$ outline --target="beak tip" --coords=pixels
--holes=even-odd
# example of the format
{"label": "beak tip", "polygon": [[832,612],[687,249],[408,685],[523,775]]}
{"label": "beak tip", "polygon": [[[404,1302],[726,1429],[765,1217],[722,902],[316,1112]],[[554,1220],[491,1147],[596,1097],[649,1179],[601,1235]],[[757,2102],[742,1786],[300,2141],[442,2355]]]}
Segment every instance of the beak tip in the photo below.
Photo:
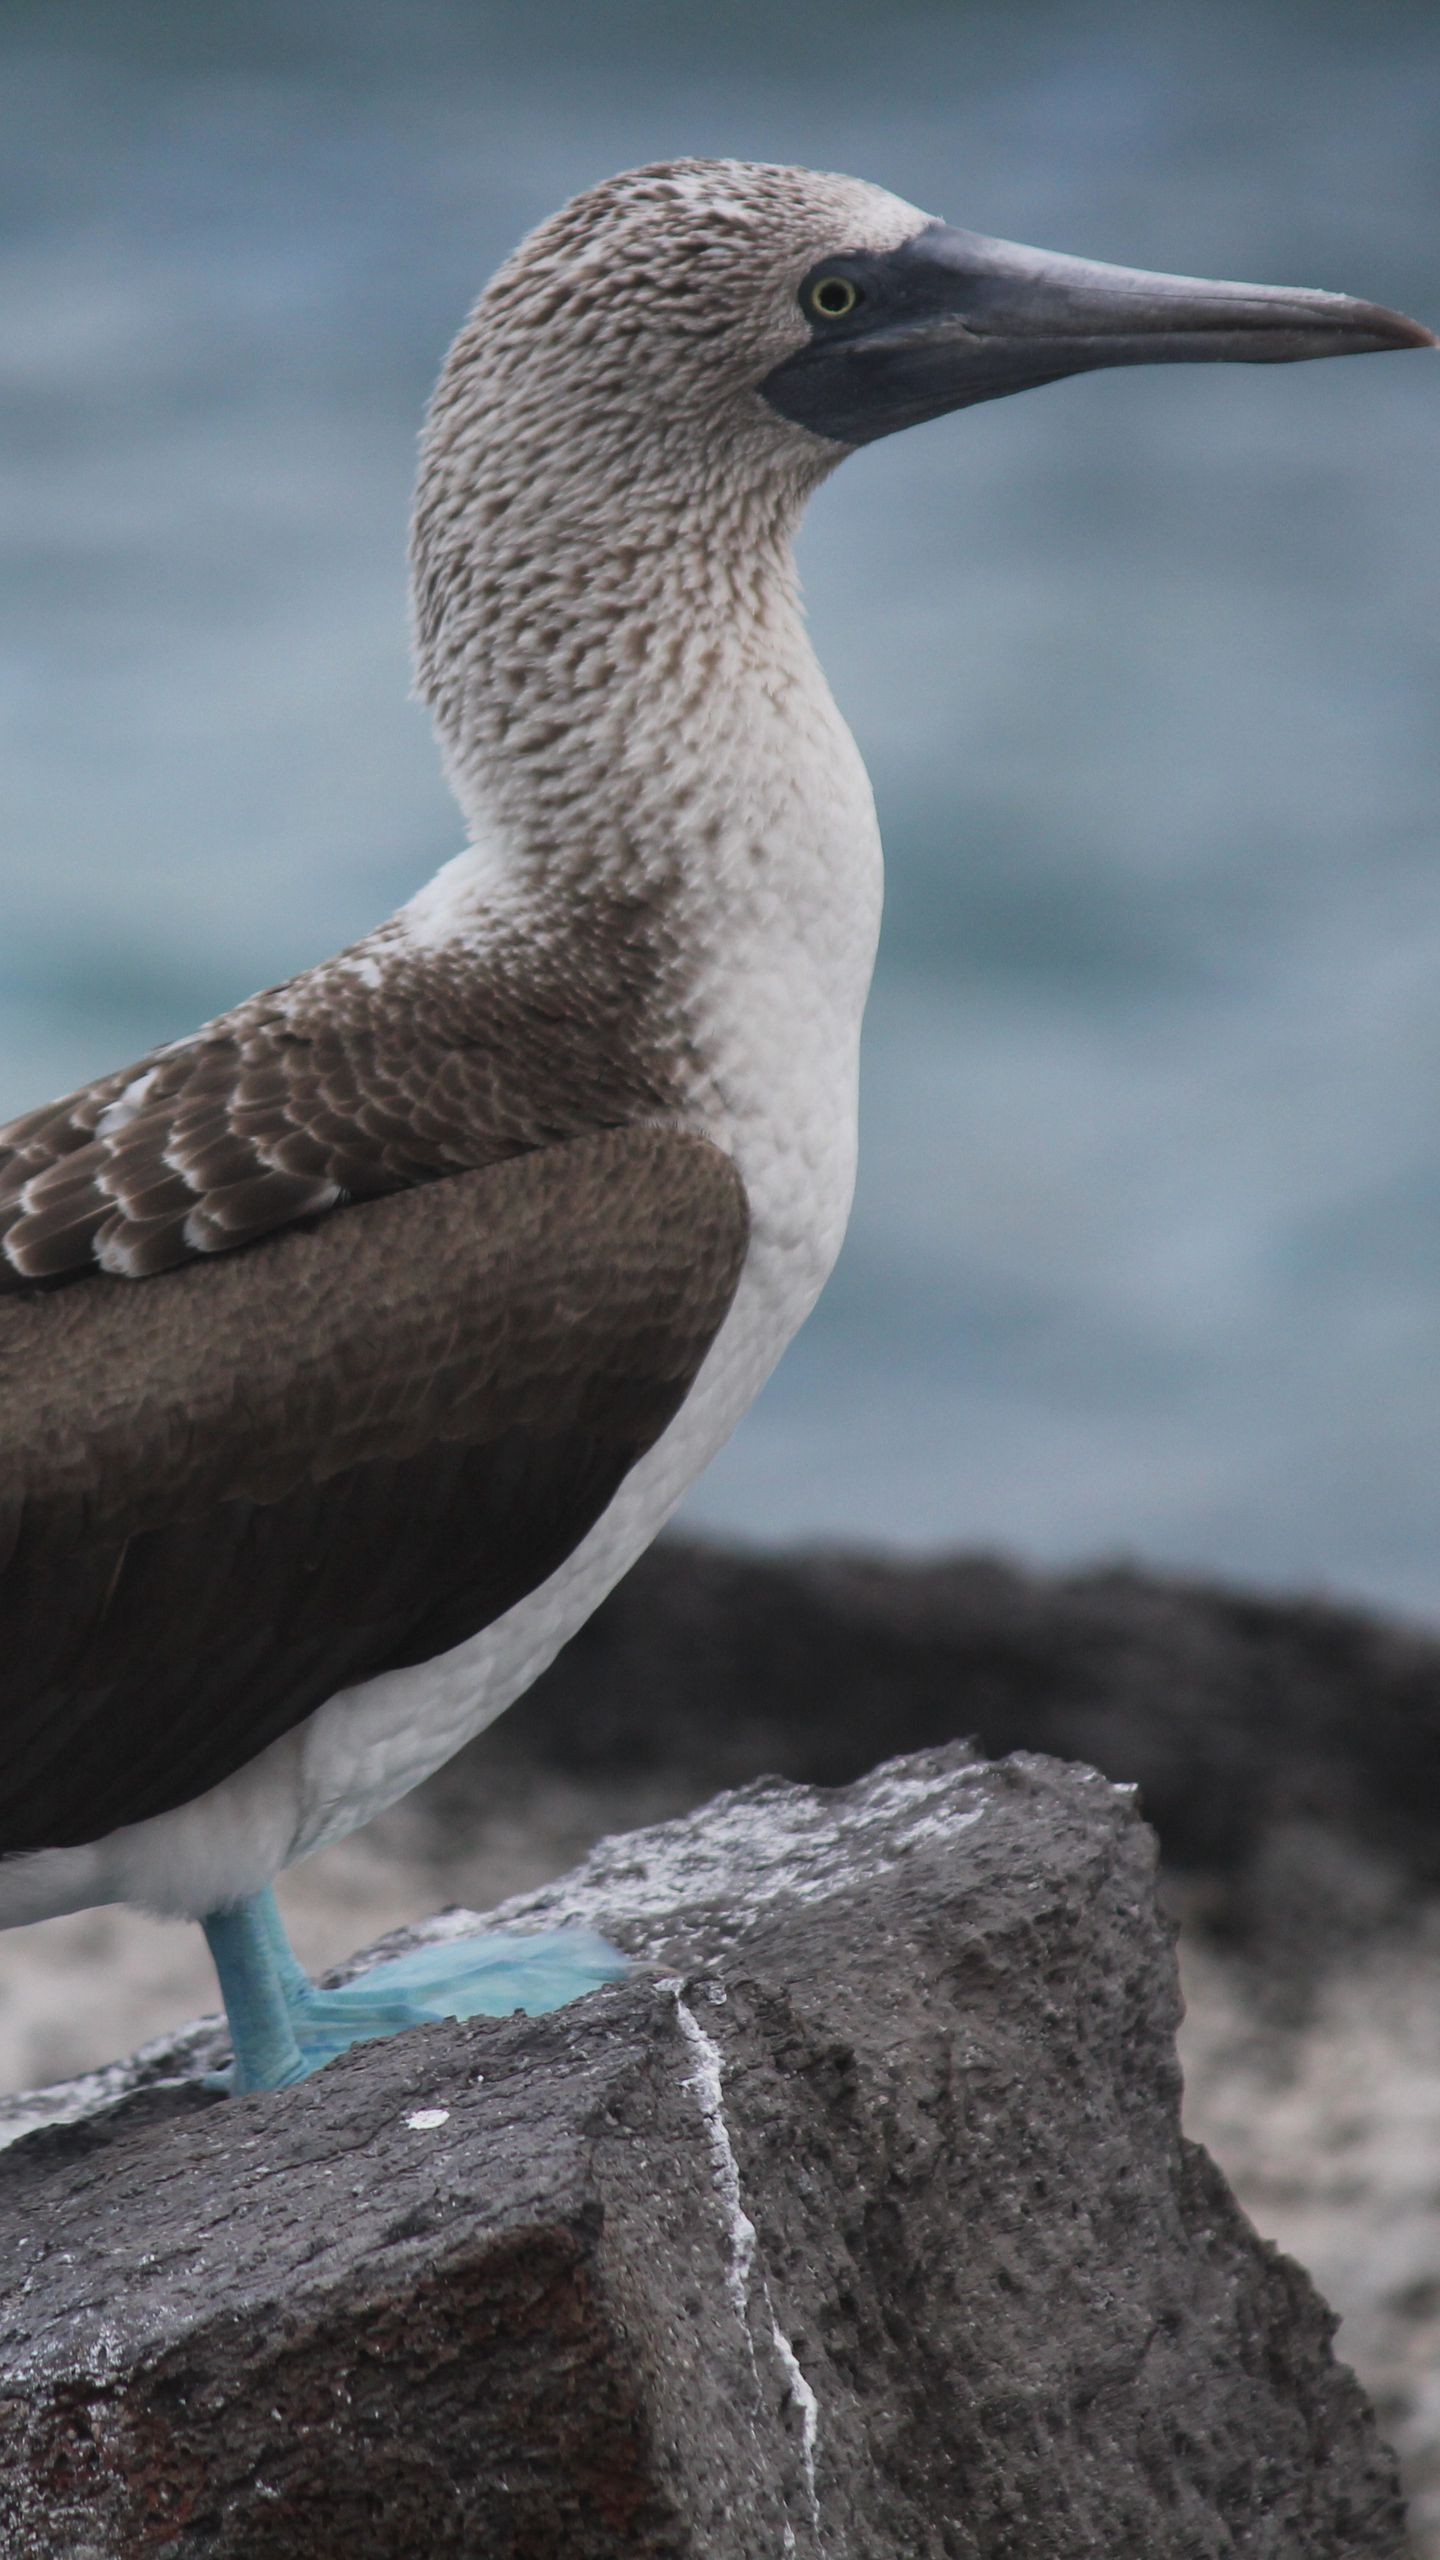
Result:
{"label": "beak tip", "polygon": [[1414,348],[1434,349],[1440,345],[1440,338],[1423,325],[1396,311],[1380,306],[1361,306],[1356,316],[1360,326],[1375,337],[1381,350],[1399,351]]}

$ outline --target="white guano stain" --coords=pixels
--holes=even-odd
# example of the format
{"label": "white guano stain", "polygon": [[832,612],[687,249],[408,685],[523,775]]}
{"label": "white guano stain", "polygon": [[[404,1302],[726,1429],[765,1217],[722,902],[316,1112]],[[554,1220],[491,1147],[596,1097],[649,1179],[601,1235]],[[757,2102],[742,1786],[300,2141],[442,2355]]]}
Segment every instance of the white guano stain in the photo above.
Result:
{"label": "white guano stain", "polygon": [[[714,2183],[724,2209],[729,2246],[727,2288],[747,2345],[752,2371],[758,2377],[750,2315],[752,2282],[756,2274],[758,2235],[743,2202],[738,2165],[723,2108],[723,2055],[684,2000],[678,1981],[673,1988],[678,2026],[696,2062],[695,2076],[684,2085],[695,2090],[709,2141]],[[820,2526],[816,2470],[819,2428],[819,2402],[777,2317],[764,2268],[758,2270],[760,2294],[772,2345],[800,2419],[802,2460],[812,2529],[818,2541]],[[783,2548],[788,2553],[795,2549],[794,2534],[787,2523]]]}
{"label": "white guano stain", "polygon": [[802,2455],[812,2519],[818,2533],[819,2522],[816,2471],[819,2409],[816,2394],[800,2366],[791,2343],[771,2311],[771,2340],[788,2381],[792,2398],[801,2415]]}
{"label": "white guano stain", "polygon": [[448,2122],[450,2112],[449,2108],[429,2108],[415,2111],[406,2116],[406,2128],[417,2131],[428,2131],[438,2129]]}
{"label": "white guano stain", "polygon": [[[981,1821],[987,1809],[986,1768],[913,1771],[899,1764],[874,1776],[854,1805],[838,1804],[805,1787],[781,1785],[770,1798],[750,1788],[718,1799],[702,1812],[599,1842],[584,1866],[554,1886],[514,1897],[485,1917],[458,1908],[422,1925],[424,1943],[440,1943],[483,1927],[551,1925],[563,1913],[564,1921],[600,1929],[662,1917],[672,1927],[676,1914],[722,1903],[735,1914],[753,1918],[777,1903],[821,1904],[853,1891],[857,1853],[866,1875],[887,1873],[920,1845],[946,1844]],[[957,1788],[973,1784],[980,1800],[962,1811],[956,1807]],[[873,1834],[881,1821],[890,1828],[879,1847]]]}
{"label": "white guano stain", "polygon": [[696,2076],[685,2085],[695,2090],[709,2139],[715,2185],[724,2206],[730,2249],[726,2286],[747,2342],[753,2368],[754,2352],[749,2323],[750,2286],[757,2240],[756,2228],[742,2205],[738,2166],[723,2111],[722,2059],[718,2046],[707,2035],[675,1986],[676,2012],[682,2033],[697,2063]]}

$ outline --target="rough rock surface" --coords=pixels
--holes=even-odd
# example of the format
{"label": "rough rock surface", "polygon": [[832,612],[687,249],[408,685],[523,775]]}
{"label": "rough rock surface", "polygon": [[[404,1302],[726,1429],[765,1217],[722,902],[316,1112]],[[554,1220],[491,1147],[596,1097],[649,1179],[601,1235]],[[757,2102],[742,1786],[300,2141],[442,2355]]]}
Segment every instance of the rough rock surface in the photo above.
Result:
{"label": "rough rock surface", "polygon": [[1153,1897],[1152,1842],[1127,1795],[1080,1771],[1025,1757],[992,1767],[953,1747],[890,1766],[838,1796],[763,1781],[689,1819],[604,1844],[578,1875],[506,1909],[505,1919],[599,1923],[658,1967],[552,2018],[439,2027],[351,2054],[296,2092],[214,2102],[190,2078],[214,2032],[151,2055],[134,2094],[16,2143],[0,2163],[0,2247],[13,2270],[0,2342],[0,2525],[13,2560],[131,2560],[134,2554],[525,2560],[750,2560],[761,2552],[862,2560],[1220,2560],[1350,2560],[1405,2551],[1393,2474],[1354,2380],[1329,2354],[1330,2318],[1300,2271],[1256,2239],[1207,2156],[1179,2137],[1173,1950]]}

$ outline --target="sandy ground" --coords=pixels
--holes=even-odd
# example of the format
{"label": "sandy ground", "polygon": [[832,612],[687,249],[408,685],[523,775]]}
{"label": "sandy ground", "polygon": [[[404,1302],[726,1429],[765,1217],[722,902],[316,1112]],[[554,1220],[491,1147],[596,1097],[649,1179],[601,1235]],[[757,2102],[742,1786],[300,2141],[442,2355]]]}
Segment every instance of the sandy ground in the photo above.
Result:
{"label": "sandy ground", "polygon": [[[1182,2040],[1189,2132],[1213,2151],[1259,2230],[1304,2262],[1343,2319],[1338,2346],[1366,2383],[1406,2472],[1418,2560],[1440,2560],[1440,1903],[1398,1922],[1391,1912],[1298,1994],[1207,1936],[1198,1921],[1181,1930],[1187,2014]],[[285,1879],[281,1894],[302,1959],[319,1969],[389,1928],[456,1901],[481,1908],[565,1870],[601,1832],[661,1818],[692,1800],[680,1785],[598,1787],[531,1770],[498,1773],[489,1805],[465,1807],[464,1838],[424,1792],[354,1839],[321,1854]],[[0,1991],[0,2084],[31,2087],[91,2067],[216,2004],[200,1932],[115,1910],[83,1914],[8,1935]]]}

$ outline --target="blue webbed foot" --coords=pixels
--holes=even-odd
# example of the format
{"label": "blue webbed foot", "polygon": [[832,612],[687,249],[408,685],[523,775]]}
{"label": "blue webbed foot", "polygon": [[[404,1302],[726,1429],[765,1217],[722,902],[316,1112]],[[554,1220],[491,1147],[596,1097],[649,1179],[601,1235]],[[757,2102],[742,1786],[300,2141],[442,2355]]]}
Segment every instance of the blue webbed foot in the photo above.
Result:
{"label": "blue webbed foot", "polygon": [[298,2044],[308,2072],[352,2045],[440,2019],[509,2015],[518,2009],[534,2015],[557,2009],[604,1983],[621,1979],[630,1969],[629,1960],[595,1933],[570,1928],[538,1933],[497,1933],[425,1947],[376,1966],[340,1989],[324,1990],[308,1983],[292,2012]]}
{"label": "blue webbed foot", "polygon": [[320,1989],[304,1972],[290,1947],[273,1893],[268,1889],[232,1910],[211,1914],[204,1924],[225,2002],[235,2055],[234,2069],[217,2084],[239,2091],[286,2086],[305,2078],[350,2046],[446,2018],[551,2012],[606,1982],[622,1980],[631,1969],[630,1959],[592,1931],[566,1928],[531,1933],[497,1932],[430,1945],[376,1966],[340,1989]]}

